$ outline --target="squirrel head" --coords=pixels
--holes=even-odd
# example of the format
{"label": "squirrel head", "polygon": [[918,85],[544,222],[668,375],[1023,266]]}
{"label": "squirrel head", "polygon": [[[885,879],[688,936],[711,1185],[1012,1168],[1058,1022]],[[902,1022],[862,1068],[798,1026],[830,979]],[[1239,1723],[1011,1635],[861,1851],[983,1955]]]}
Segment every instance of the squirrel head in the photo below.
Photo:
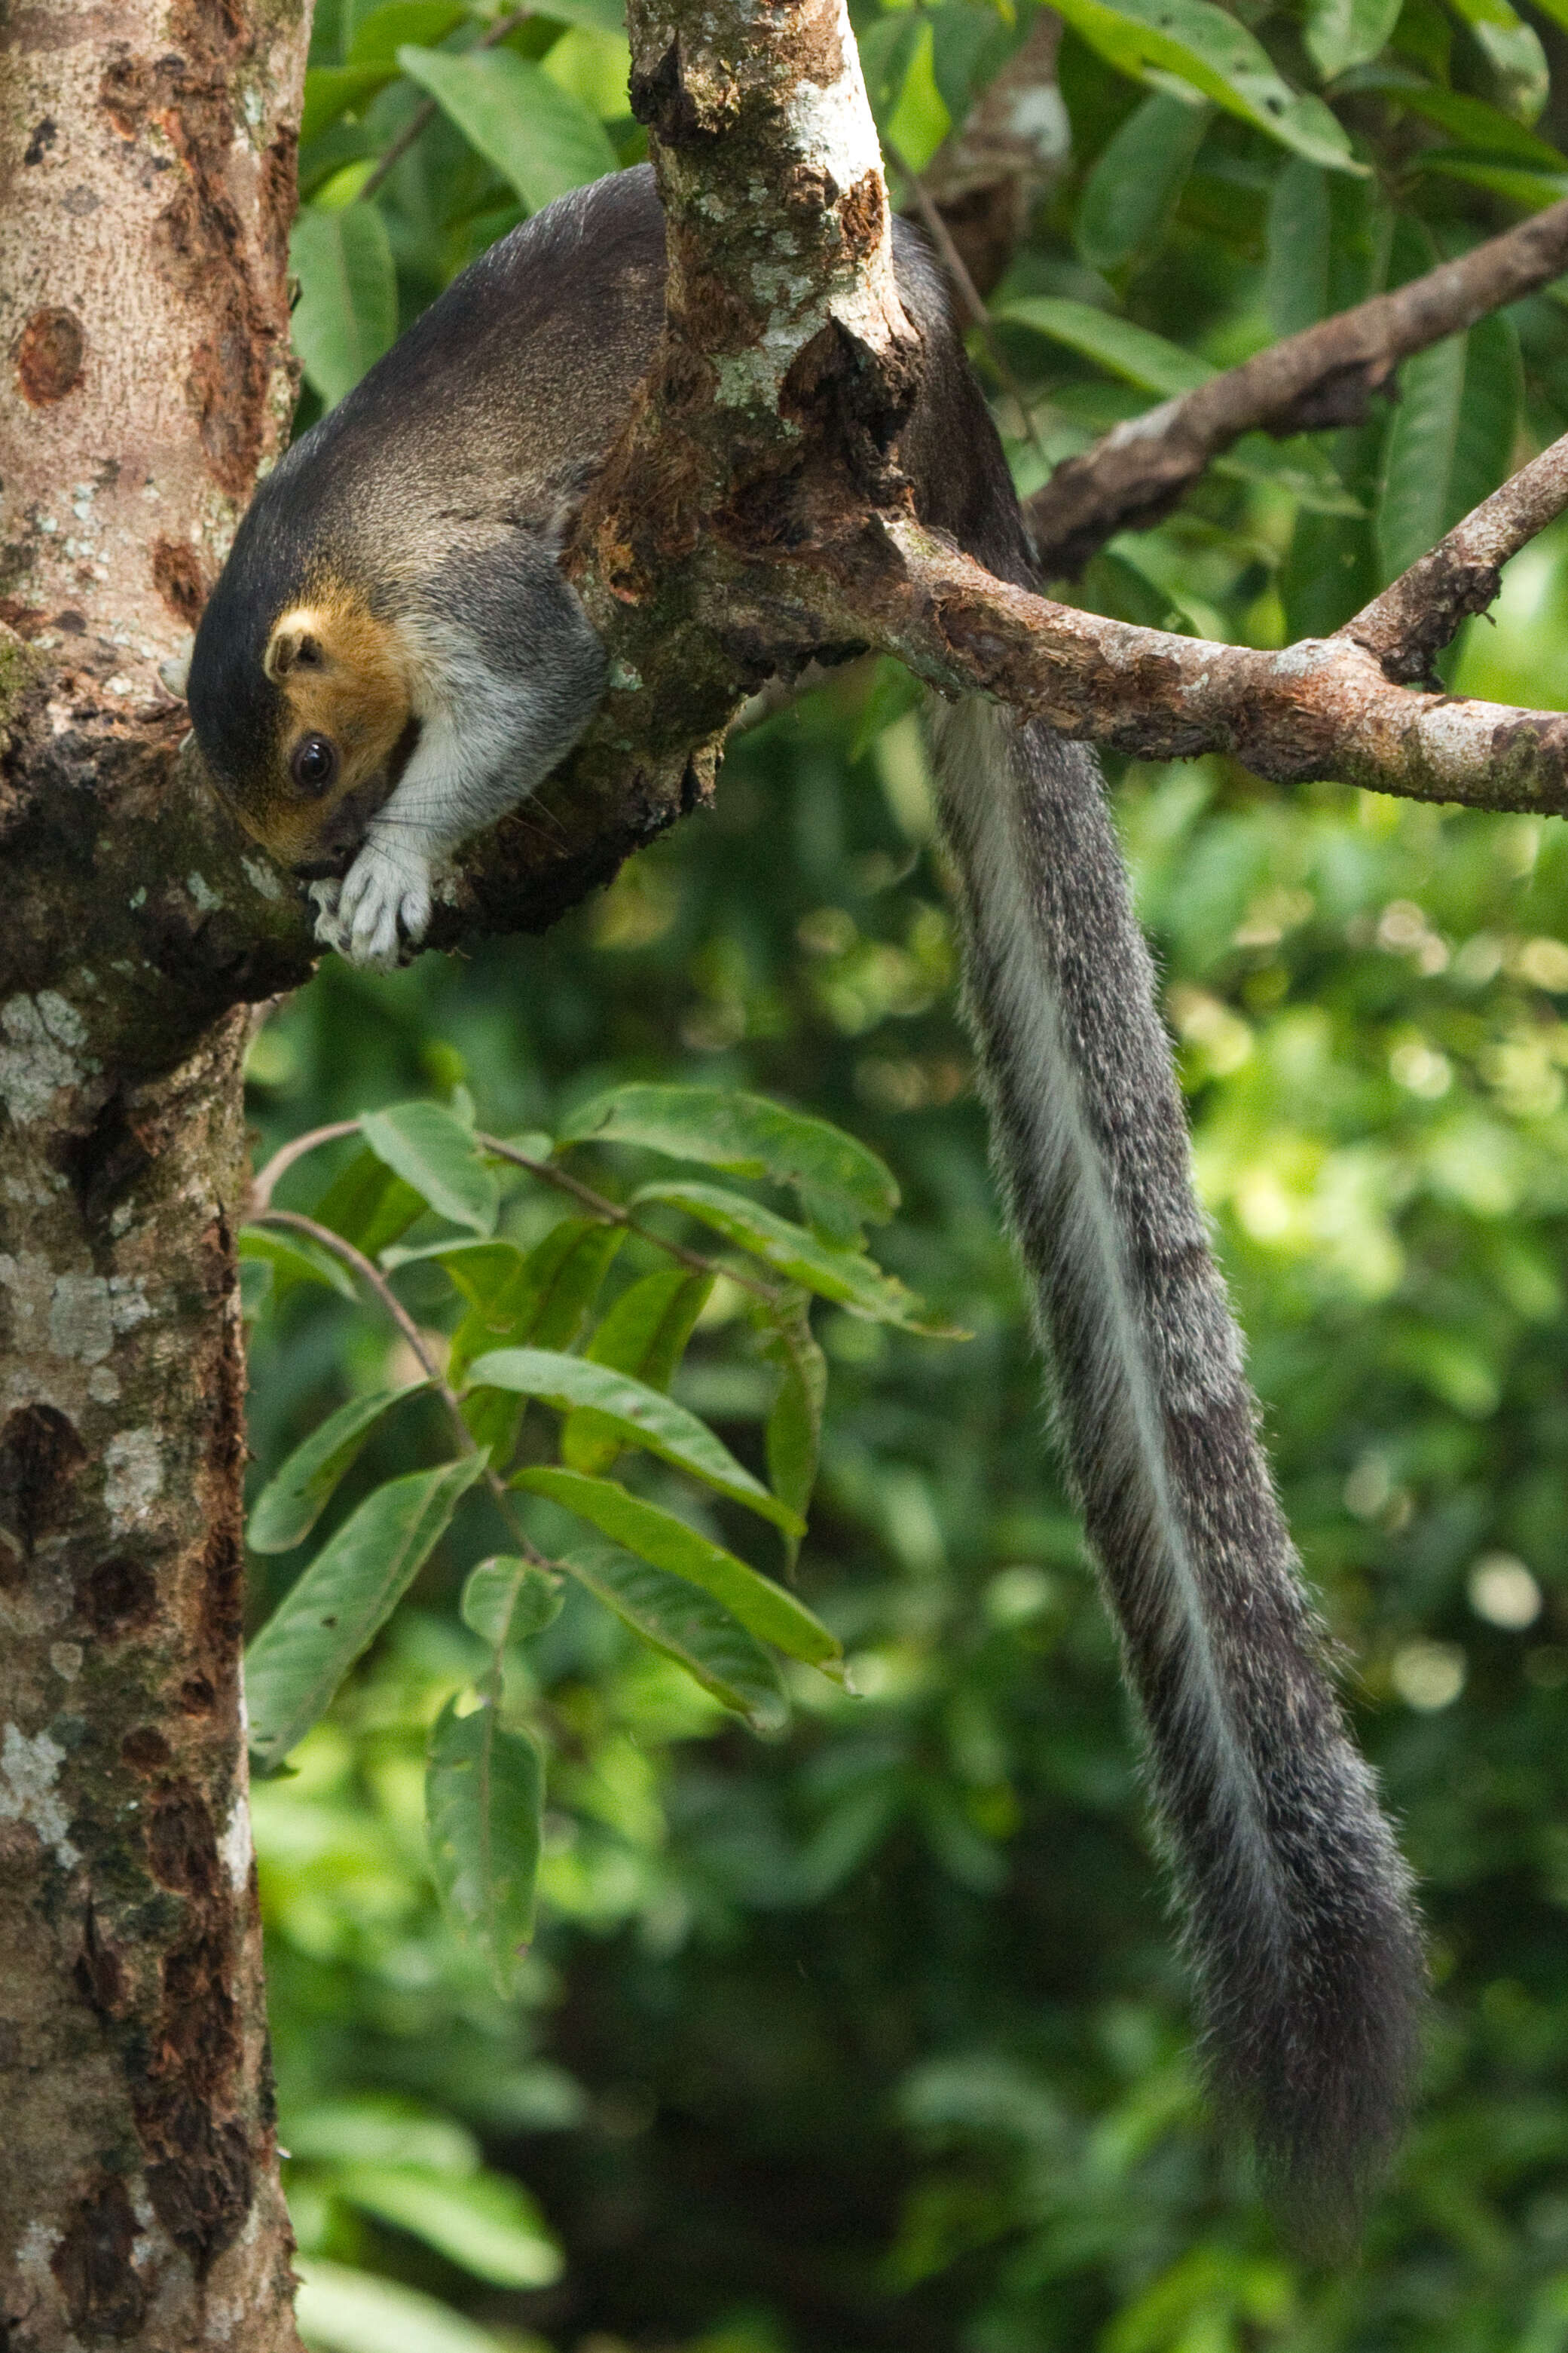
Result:
{"label": "squirrel head", "polygon": [[370,818],[390,795],[418,736],[406,652],[398,623],[374,612],[363,594],[335,576],[318,577],[284,600],[260,598],[247,580],[242,550],[237,547],[203,616],[191,657],[185,690],[196,739],[215,783],[247,830],[279,861],[308,876],[342,873],[360,846]]}

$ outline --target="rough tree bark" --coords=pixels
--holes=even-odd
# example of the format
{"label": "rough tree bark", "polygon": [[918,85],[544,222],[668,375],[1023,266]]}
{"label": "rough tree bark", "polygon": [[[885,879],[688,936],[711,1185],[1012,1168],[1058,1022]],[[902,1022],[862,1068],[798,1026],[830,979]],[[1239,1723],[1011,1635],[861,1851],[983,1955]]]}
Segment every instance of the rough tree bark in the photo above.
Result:
{"label": "rough tree bark", "polygon": [[0,472],[6,501],[0,559],[0,723],[12,737],[0,802],[6,905],[0,947],[0,2341],[17,2353],[119,2344],[178,2353],[208,2342],[294,2348],[288,2235],[274,2149],[240,1702],[242,1367],[230,1219],[242,1177],[241,1063],[247,1018],[227,1007],[301,974],[230,847],[164,800],[184,716],[158,689],[154,668],[196,613],[259,463],[277,450],[291,402],[284,270],[304,32],[298,0],[247,14],[192,0],[34,0],[0,30]]}
{"label": "rough tree bark", "polygon": [[[269,2099],[239,1693],[241,1375],[231,1229],[241,1191],[240,1063],[249,1007],[305,977],[313,955],[300,888],[243,844],[179,747],[184,715],[158,691],[155,666],[194,618],[258,467],[277,449],[289,407],[285,250],[304,30],[298,0],[25,0],[0,20],[0,838],[8,895],[0,938],[0,2344],[10,2353],[295,2347]],[[1369,785],[1538,807],[1568,798],[1566,723],[1406,692],[1352,642],[1268,657],[1123,628],[999,586],[912,522],[896,439],[921,357],[890,277],[886,193],[843,0],[631,0],[635,104],[651,125],[673,262],[667,331],[653,378],[583,515],[570,561],[614,659],[606,707],[537,818],[505,824],[463,860],[433,937],[543,925],[710,788],[726,725],[768,673],[870,643],[898,651],[944,691],[991,691],[1129,749],[1236,743],[1275,775],[1352,773]],[[1492,563],[1516,517],[1458,552]]]}

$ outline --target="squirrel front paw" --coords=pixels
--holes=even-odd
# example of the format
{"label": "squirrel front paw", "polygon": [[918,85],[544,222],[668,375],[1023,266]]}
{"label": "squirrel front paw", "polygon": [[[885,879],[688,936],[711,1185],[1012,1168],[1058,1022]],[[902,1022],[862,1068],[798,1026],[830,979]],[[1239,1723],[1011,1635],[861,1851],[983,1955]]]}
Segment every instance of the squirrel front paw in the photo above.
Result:
{"label": "squirrel front paw", "polygon": [[372,840],[360,851],[343,881],[316,882],[310,889],[318,908],[316,937],[354,964],[382,970],[393,970],[421,944],[431,918],[433,878],[431,860],[420,852]]}

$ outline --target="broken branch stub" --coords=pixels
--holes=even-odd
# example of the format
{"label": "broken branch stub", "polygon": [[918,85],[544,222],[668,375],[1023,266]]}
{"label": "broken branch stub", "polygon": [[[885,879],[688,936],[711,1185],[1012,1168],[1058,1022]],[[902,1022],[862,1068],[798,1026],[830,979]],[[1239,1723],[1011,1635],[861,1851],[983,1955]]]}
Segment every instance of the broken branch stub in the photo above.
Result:
{"label": "broken branch stub", "polygon": [[1465,617],[1485,611],[1498,594],[1502,565],[1568,507],[1568,436],[1563,436],[1514,474],[1388,587],[1342,627],[1340,633],[1377,657],[1387,678],[1402,683],[1431,682],[1431,665],[1436,654],[1450,642]]}

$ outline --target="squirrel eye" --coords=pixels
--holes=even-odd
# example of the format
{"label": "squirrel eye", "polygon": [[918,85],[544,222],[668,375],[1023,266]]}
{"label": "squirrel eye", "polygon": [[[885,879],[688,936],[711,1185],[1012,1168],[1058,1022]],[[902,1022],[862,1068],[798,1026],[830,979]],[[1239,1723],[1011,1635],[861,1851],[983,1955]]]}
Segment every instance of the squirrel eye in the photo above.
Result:
{"label": "squirrel eye", "polygon": [[301,789],[313,795],[323,793],[333,780],[338,768],[338,755],[332,744],[320,733],[310,733],[303,737],[293,752],[289,764],[292,776]]}

